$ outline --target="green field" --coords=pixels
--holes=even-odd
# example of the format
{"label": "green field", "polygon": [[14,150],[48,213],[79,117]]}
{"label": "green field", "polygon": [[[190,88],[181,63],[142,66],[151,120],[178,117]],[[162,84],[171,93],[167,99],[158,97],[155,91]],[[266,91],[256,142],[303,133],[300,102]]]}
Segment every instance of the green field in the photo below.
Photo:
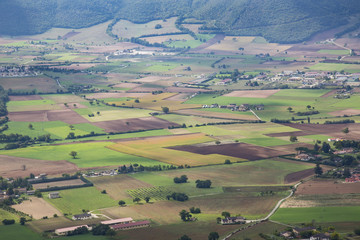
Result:
{"label": "green field", "polygon": [[348,55],[350,53],[349,50],[337,50],[323,49],[318,51],[320,53],[322,53],[336,55]]}
{"label": "green field", "polygon": [[0,225],[0,233],[1,231],[0,239],[5,240],[10,240],[14,239],[19,240],[40,240],[44,239],[38,234],[29,229],[28,227],[19,225],[20,224],[13,224],[15,225],[11,225],[3,226],[5,225]]}
{"label": "green field", "polygon": [[49,202],[53,205],[63,213],[67,213],[70,215],[78,214],[82,213],[82,209],[88,210],[90,211],[102,208],[111,207],[117,205],[117,201],[110,198],[107,194],[103,194],[98,190],[94,187],[87,187],[85,188],[80,188],[76,189],[64,190],[60,191],[60,198],[53,199],[49,199],[45,193],[45,200]]}
{"label": "green field", "polygon": [[359,72],[360,70],[360,66],[356,64],[350,64],[332,63],[318,63],[310,67],[311,70],[315,70],[330,71],[341,71],[343,70],[347,72],[354,73]]}
{"label": "green field", "polygon": [[[76,144],[71,144],[52,146],[39,146],[13,150],[2,151],[1,154],[35,159],[55,161],[63,160],[67,160],[82,168],[91,167],[112,166],[127,165],[136,163],[148,166],[158,165],[159,162],[141,157],[126,154],[108,149],[105,147],[114,144],[110,142],[94,142],[96,143]],[[72,151],[77,151],[77,157],[74,159],[68,154]]]}
{"label": "green field", "polygon": [[5,219],[13,219],[17,222],[19,222],[20,217],[17,215],[9,212],[0,208],[0,221],[1,221]]}
{"label": "green field", "polygon": [[285,223],[309,223],[314,220],[317,222],[343,222],[360,221],[360,214],[359,216],[360,206],[355,206],[353,207],[323,207],[301,208],[281,208],[271,217],[271,221],[272,220]]}

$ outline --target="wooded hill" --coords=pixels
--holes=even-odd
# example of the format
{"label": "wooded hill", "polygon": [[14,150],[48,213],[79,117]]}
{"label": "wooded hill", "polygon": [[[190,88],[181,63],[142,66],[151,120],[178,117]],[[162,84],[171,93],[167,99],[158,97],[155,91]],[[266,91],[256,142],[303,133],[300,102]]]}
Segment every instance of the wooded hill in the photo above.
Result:
{"label": "wooded hill", "polygon": [[[206,22],[204,28],[213,31],[224,32],[229,35],[260,35],[273,42],[299,42],[307,39],[316,33],[348,23],[350,18],[360,12],[360,1],[356,0],[75,0],[39,0],[35,1],[21,0],[5,0],[0,2],[0,35],[29,35],[43,32],[53,27],[78,28],[88,27],[112,19],[125,19],[137,23],[142,23],[175,16],[193,17]],[[354,25],[360,21],[358,17],[356,21],[352,20]]]}

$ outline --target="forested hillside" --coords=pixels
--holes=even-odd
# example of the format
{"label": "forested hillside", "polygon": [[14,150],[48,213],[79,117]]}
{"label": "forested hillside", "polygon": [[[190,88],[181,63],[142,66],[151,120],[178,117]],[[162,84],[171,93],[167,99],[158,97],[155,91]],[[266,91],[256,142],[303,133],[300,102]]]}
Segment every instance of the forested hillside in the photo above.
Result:
{"label": "forested hillside", "polygon": [[0,34],[7,35],[21,35],[41,33],[53,27],[81,28],[86,27],[112,19],[124,19],[136,22],[144,22],[176,16],[194,17],[206,21],[205,28],[214,31],[221,31],[231,35],[261,35],[273,42],[298,42],[309,38],[312,34],[348,23],[349,17],[354,16],[360,12],[360,1],[356,0],[235,0],[101,0],[40,0],[36,1],[18,0],[5,0],[0,2]]}

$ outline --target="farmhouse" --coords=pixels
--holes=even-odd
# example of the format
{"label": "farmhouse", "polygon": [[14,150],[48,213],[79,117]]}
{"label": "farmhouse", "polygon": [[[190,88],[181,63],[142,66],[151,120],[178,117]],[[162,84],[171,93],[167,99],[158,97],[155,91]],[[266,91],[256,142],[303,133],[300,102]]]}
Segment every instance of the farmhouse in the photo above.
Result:
{"label": "farmhouse", "polygon": [[225,225],[234,224],[242,224],[246,223],[245,218],[243,217],[226,217],[228,218],[221,219],[221,224]]}
{"label": "farmhouse", "polygon": [[360,174],[354,174],[350,177],[345,179],[345,182],[350,183],[360,182]]}
{"label": "farmhouse", "polygon": [[115,230],[125,230],[137,228],[149,227],[150,225],[150,221],[146,220],[144,221],[132,222],[123,224],[119,224],[113,225],[110,227]]}
{"label": "farmhouse", "polygon": [[101,224],[108,225],[122,224],[126,224],[129,223],[134,222],[132,218],[130,217],[126,218],[116,219],[112,220],[102,221]]}
{"label": "farmhouse", "polygon": [[88,213],[84,213],[82,214],[75,215],[71,218],[74,220],[82,220],[91,219],[92,217],[92,215]]}
{"label": "farmhouse", "polygon": [[50,192],[48,195],[49,198],[51,199],[60,198],[59,192]]}
{"label": "farmhouse", "polygon": [[295,158],[300,160],[303,161],[309,161],[314,159],[314,157],[307,154],[302,153],[302,154],[297,155]]}
{"label": "farmhouse", "polygon": [[55,234],[60,235],[65,235],[69,232],[73,231],[78,228],[82,227],[86,227],[88,230],[92,230],[90,229],[92,228],[86,225],[78,225],[80,226],[76,226],[64,228],[57,229],[55,230]]}
{"label": "farmhouse", "polygon": [[310,240],[330,240],[330,237],[327,235],[323,233],[319,233],[319,234],[314,235],[310,237]]}
{"label": "farmhouse", "polygon": [[295,227],[297,228],[293,228],[293,231],[296,236],[297,236],[301,235],[299,234],[306,231],[315,231],[316,229],[317,228],[311,226],[309,227],[299,228]]}

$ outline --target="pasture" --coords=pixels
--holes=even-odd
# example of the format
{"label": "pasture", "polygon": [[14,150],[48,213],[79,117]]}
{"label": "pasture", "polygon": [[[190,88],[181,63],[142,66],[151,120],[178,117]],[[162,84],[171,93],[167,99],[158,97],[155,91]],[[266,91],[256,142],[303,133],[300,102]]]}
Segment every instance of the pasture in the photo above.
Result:
{"label": "pasture", "polygon": [[[159,162],[140,156],[131,155],[112,150],[108,147],[115,144],[110,142],[93,142],[95,143],[77,144],[54,145],[50,146],[39,146],[13,150],[4,151],[0,152],[9,156],[13,156],[29,158],[42,160],[55,161],[66,160],[81,168],[95,167],[127,165],[136,163],[146,166],[158,165]],[[72,158],[69,154],[72,150],[77,152],[76,158]]]}
{"label": "pasture", "polygon": [[32,230],[25,226],[22,226],[18,224],[13,224],[15,225],[10,225],[6,226],[0,225],[1,238],[5,240],[6,239],[26,240],[34,240],[45,239],[38,234],[32,231]]}
{"label": "pasture", "polygon": [[[172,33],[181,32],[175,27],[175,23],[176,19],[175,17],[167,19],[165,21],[161,20],[153,21],[147,23],[141,24],[136,24],[126,20],[121,20],[114,25],[113,29],[113,33],[117,35],[118,35],[119,38],[124,38],[139,37],[143,35],[156,34]],[[159,23],[162,27],[158,29],[154,28]]]}
{"label": "pasture", "polygon": [[44,76],[37,76],[39,77],[7,78],[0,78],[0,85],[4,87],[2,88],[7,89],[7,90],[11,88],[13,91],[24,92],[30,91],[34,89],[38,92],[47,93],[52,93],[56,92],[56,90],[60,89],[55,80],[52,79]]}
{"label": "pasture", "polygon": [[59,191],[60,193],[60,198],[53,199],[49,199],[46,193],[44,193],[44,199],[50,203],[58,209],[63,213],[66,213],[70,215],[78,214],[82,213],[82,209],[89,210],[96,210],[102,208],[112,207],[117,205],[117,201],[113,200],[106,194],[102,194],[100,191],[93,187],[87,187],[85,188],[79,188],[75,189],[63,190]]}
{"label": "pasture", "polygon": [[330,222],[343,222],[360,221],[360,217],[358,213],[360,210],[360,206],[352,206],[348,207],[323,207],[301,208],[281,208],[269,219],[276,221],[284,223],[308,223],[314,220],[317,222],[327,223]]}

